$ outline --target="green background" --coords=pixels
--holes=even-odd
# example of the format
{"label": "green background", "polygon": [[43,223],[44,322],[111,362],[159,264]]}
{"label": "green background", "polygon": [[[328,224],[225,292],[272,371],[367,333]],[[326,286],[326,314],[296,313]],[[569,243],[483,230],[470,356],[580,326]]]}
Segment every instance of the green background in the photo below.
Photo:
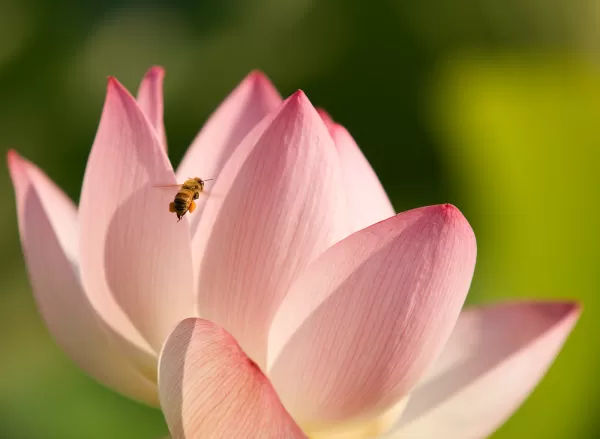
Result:
{"label": "green background", "polygon": [[[0,0],[0,149],[14,148],[45,170],[74,200],[78,200],[85,164],[97,128],[108,75],[114,75],[133,92],[145,71],[154,63],[166,67],[165,118],[171,159],[176,164],[208,115],[251,69],[263,69],[285,97],[301,87],[315,105],[323,106],[352,133],[374,167],[398,211],[429,204],[448,202],[456,204],[470,220],[478,239],[478,263],[468,303],[519,298],[576,298],[584,303],[582,318],[550,371],[521,409],[494,435],[495,439],[540,437],[549,438],[599,438],[600,360],[598,296],[600,227],[600,7],[597,0],[440,0],[402,1],[230,0],[155,2]],[[103,388],[81,373],[52,341],[36,312],[20,249],[12,189],[6,168],[0,174],[0,191],[3,213],[0,218],[0,437],[20,439],[157,438],[167,431],[160,412],[137,404]]]}

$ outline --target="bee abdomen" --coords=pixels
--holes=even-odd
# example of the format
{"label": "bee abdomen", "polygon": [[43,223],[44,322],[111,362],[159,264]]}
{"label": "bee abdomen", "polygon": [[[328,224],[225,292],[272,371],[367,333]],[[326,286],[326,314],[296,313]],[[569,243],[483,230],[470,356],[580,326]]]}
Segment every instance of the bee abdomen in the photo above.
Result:
{"label": "bee abdomen", "polygon": [[192,198],[193,194],[186,190],[182,190],[176,195],[174,200],[174,204],[176,211],[183,211],[187,210],[188,207]]}

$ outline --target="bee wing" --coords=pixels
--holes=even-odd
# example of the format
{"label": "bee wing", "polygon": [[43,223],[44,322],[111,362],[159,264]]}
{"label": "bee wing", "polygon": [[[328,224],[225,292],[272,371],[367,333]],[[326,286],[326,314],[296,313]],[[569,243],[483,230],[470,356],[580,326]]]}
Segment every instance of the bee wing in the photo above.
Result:
{"label": "bee wing", "polygon": [[157,188],[181,188],[182,184],[170,184],[166,185],[152,185],[152,187]]}
{"label": "bee wing", "polygon": [[[174,188],[181,189],[182,185],[183,184],[170,184],[166,185],[152,185],[153,188],[171,189]],[[205,191],[199,191],[200,196],[209,196],[209,195],[213,197],[222,198],[222,196],[221,195],[217,195],[213,192],[204,190]]]}

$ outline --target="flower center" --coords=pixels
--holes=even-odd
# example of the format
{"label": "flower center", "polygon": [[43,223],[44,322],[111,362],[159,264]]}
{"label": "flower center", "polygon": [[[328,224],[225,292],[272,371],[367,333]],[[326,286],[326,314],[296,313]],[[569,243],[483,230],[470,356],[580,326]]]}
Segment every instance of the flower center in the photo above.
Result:
{"label": "flower center", "polygon": [[378,419],[365,422],[361,422],[360,424],[344,425],[338,427],[325,430],[315,431],[306,430],[309,439],[370,439],[378,437],[388,429],[383,427]]}
{"label": "flower center", "polygon": [[309,439],[371,439],[379,437],[390,430],[399,419],[408,401],[408,397],[402,400],[385,412],[377,416],[359,420],[347,422],[333,426],[320,427],[301,425]]}

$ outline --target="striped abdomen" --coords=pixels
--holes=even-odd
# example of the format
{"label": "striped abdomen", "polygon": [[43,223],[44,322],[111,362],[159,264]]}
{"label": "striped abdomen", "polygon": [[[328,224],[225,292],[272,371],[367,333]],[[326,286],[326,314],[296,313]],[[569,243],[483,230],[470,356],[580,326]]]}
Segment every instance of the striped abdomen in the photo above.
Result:
{"label": "striped abdomen", "polygon": [[188,189],[182,188],[176,195],[174,200],[174,204],[175,210],[179,216],[183,216],[187,211],[190,205],[193,200],[194,195],[194,191]]}

